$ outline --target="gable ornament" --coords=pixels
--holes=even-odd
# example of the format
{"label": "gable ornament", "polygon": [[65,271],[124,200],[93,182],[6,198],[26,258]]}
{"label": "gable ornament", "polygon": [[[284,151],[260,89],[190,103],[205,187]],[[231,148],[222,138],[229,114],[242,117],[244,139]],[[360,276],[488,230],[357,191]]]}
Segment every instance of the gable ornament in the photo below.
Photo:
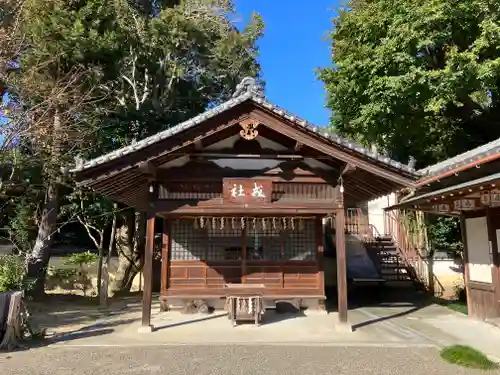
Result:
{"label": "gable ornament", "polygon": [[239,123],[242,128],[241,132],[240,130],[240,135],[243,139],[248,140],[253,140],[258,136],[258,132],[257,128],[259,124],[257,120],[250,118],[248,119],[243,120]]}

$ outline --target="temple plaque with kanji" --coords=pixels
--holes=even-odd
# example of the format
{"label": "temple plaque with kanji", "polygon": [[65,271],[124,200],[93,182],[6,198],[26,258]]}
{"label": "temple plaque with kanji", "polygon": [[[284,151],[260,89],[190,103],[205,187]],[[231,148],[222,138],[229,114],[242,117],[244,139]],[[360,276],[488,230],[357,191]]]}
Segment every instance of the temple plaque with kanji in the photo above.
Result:
{"label": "temple plaque with kanji", "polygon": [[234,203],[244,203],[248,204],[255,203],[271,203],[272,185],[272,180],[256,179],[223,179],[223,195],[224,201]]}

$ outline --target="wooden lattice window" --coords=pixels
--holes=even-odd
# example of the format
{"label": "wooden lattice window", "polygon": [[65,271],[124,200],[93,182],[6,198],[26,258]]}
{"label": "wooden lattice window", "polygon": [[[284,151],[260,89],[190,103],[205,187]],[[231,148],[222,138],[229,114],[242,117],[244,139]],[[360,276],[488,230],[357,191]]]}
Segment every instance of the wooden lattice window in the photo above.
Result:
{"label": "wooden lattice window", "polygon": [[284,260],[315,260],[317,247],[316,241],[315,224],[315,220],[304,220],[302,225],[294,230],[285,230],[283,234],[283,244]]}
{"label": "wooden lattice window", "polygon": [[227,225],[222,228],[217,225],[215,226],[208,226],[207,230],[208,234],[207,243],[208,241],[208,247],[207,260],[215,261],[220,260],[238,260],[242,259],[242,231],[240,228]]}
{"label": "wooden lattice window", "polygon": [[247,260],[281,260],[281,236],[279,228],[276,228],[270,224],[265,227],[261,225],[251,226],[247,229],[246,246]]}
{"label": "wooden lattice window", "polygon": [[194,226],[193,220],[181,219],[172,223],[171,233],[172,237],[171,252],[171,260],[202,260],[206,259],[207,247],[207,240],[206,231],[196,229]]}

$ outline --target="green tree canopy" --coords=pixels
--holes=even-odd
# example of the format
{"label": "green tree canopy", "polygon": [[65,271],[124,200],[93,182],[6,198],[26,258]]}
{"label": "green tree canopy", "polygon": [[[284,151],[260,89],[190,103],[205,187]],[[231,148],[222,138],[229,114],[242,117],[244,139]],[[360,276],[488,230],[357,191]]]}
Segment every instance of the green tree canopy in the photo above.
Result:
{"label": "green tree canopy", "polygon": [[464,151],[500,136],[500,2],[495,0],[353,0],[335,18],[332,34],[334,67],[321,70],[320,77],[325,82],[328,95],[328,106],[333,111],[332,124],[338,132],[377,146],[405,163],[410,155],[417,159],[417,166],[421,167]]}
{"label": "green tree canopy", "polygon": [[[36,292],[43,292],[43,280],[60,214],[66,212],[63,196],[73,187],[71,179],[61,171],[74,164],[74,156],[92,157],[164,129],[201,112],[211,105],[227,98],[243,76],[260,77],[256,43],[263,31],[263,22],[256,14],[244,29],[239,30],[230,22],[235,10],[231,0],[23,0],[20,6],[7,9],[17,17],[7,17],[5,11],[0,13],[0,40],[9,41],[8,50],[0,48],[0,86],[7,85],[10,99],[14,109],[2,131],[9,143],[0,157],[5,160],[14,152],[21,152],[24,160],[29,159],[29,163],[20,163],[16,171],[10,163],[4,174],[29,183],[24,174],[26,164],[37,170],[37,193],[28,195],[39,200],[29,207],[36,207],[38,231],[34,245],[26,255],[28,274],[37,279]],[[89,195],[83,208],[90,212],[92,207],[110,205]],[[23,183],[25,190],[33,190],[36,186]]]}

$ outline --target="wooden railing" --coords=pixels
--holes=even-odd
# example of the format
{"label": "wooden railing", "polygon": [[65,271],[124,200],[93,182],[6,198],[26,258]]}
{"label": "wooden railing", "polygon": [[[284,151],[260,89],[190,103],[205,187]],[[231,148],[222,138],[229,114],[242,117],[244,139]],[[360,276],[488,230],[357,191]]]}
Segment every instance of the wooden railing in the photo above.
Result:
{"label": "wooden railing", "polygon": [[394,244],[400,255],[408,268],[411,278],[425,287],[430,292],[435,295],[440,296],[444,293],[444,288],[432,271],[432,265],[427,256],[429,247],[424,220],[424,213],[419,211],[410,213],[415,217],[417,224],[417,229],[409,227],[408,222],[404,216],[409,214],[402,210],[398,210],[384,213],[387,217],[385,221]]}
{"label": "wooden railing", "polygon": [[427,250],[428,246],[425,231],[423,224],[423,213],[419,212],[414,214],[420,228],[419,230],[412,230],[405,219],[406,212],[402,211],[396,211],[384,212],[384,224],[383,233],[369,223],[368,216],[362,212],[360,208],[348,208],[346,212],[346,231],[352,234],[358,235],[365,242],[376,242],[383,237],[389,237],[395,246],[401,259],[397,261],[403,263],[407,268],[411,278],[416,282],[424,286],[438,296],[443,293],[443,288],[433,273],[427,257]]}
{"label": "wooden railing", "polygon": [[369,223],[369,219],[367,215],[363,213],[360,208],[347,208],[346,213],[346,231],[351,234],[359,235],[364,241],[369,242],[375,241],[375,239],[381,236],[379,232],[375,226]]}

